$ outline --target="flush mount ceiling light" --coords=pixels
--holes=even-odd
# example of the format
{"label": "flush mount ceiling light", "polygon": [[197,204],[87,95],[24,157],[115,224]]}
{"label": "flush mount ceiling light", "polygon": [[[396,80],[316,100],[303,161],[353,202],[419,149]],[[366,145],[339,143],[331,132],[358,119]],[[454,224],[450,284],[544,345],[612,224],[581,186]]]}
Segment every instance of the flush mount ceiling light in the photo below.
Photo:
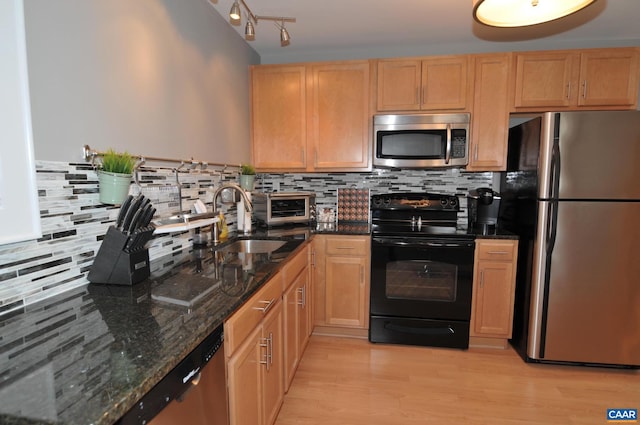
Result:
{"label": "flush mount ceiling light", "polygon": [[247,22],[245,28],[245,39],[249,41],[255,40],[255,29],[254,24],[257,25],[259,20],[264,20],[275,21],[280,31],[281,46],[286,46],[290,44],[290,36],[284,25],[285,22],[296,22],[296,18],[289,17],[267,16],[254,15],[244,0],[235,0],[229,13],[230,21],[233,25],[240,25],[241,21],[241,11],[240,4],[246,9],[246,16]]}
{"label": "flush mount ceiling light", "polygon": [[475,20],[483,24],[496,27],[519,27],[535,25],[555,20],[572,14],[592,4],[598,0],[473,0],[473,16]]}

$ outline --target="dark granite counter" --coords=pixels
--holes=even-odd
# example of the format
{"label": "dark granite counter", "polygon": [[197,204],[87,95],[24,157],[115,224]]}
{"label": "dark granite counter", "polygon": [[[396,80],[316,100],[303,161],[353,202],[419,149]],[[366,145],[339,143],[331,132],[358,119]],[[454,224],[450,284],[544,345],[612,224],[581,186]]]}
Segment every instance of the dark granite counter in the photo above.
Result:
{"label": "dark granite counter", "polygon": [[258,237],[286,239],[284,246],[270,253],[247,254],[221,251],[225,246],[177,252],[152,262],[152,274],[148,280],[133,286],[122,286],[89,284],[26,307],[24,312],[0,317],[0,424],[110,424],[115,422],[278,270],[289,256],[298,251],[308,238],[304,231],[282,236],[259,233]]}

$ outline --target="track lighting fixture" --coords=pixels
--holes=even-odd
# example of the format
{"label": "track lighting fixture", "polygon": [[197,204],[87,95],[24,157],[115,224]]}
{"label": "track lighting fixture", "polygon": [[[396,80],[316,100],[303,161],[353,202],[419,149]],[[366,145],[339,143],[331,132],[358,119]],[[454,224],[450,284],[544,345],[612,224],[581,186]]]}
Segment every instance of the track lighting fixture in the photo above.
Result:
{"label": "track lighting fixture", "polygon": [[287,30],[284,26],[284,22],[283,22],[280,28],[280,32],[281,46],[286,46],[290,44],[290,36]]}
{"label": "track lighting fixture", "polygon": [[237,0],[233,2],[233,4],[230,11],[229,16],[233,24],[234,23],[239,23],[241,19],[241,12],[239,4]]}
{"label": "track lighting fixture", "polygon": [[234,2],[229,13],[230,21],[233,25],[240,25],[241,21],[241,11],[240,4],[246,9],[246,16],[247,22],[245,26],[245,39],[249,41],[255,40],[255,25],[257,25],[259,20],[268,20],[276,22],[276,26],[279,27],[281,46],[285,46],[289,45],[291,39],[290,35],[285,27],[285,22],[296,23],[296,18],[290,17],[264,16],[254,15],[244,0],[234,0]]}
{"label": "track lighting fixture", "polygon": [[248,19],[245,28],[245,39],[249,41],[251,41],[255,40],[255,29],[253,24],[250,19]]}
{"label": "track lighting fixture", "polygon": [[576,12],[588,6],[597,0],[473,0],[473,16],[475,20],[483,24],[496,27],[520,27],[540,24],[561,18]]}

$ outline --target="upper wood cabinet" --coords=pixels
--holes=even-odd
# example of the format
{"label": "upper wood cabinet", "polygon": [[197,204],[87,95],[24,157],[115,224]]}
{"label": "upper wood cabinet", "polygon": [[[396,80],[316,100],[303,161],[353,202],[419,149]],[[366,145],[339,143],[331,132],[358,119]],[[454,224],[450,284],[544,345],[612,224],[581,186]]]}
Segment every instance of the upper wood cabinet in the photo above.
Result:
{"label": "upper wood cabinet", "polygon": [[638,48],[616,48],[614,49],[601,49],[537,52],[525,52],[516,54],[515,63],[515,76],[514,109],[520,111],[540,111],[552,108],[560,110],[569,109],[635,109],[638,101],[639,53]]}
{"label": "upper wood cabinet", "polygon": [[467,171],[500,171],[506,169],[507,144],[509,125],[511,74],[512,53],[499,53],[498,54],[478,55],[474,57],[474,90],[473,105],[471,117],[471,142],[469,148],[469,163],[467,167]]}
{"label": "upper wood cabinet", "polygon": [[307,143],[309,147],[308,171],[354,170],[366,170],[370,163],[370,89],[370,65],[368,61],[335,63],[312,65],[308,68],[307,87]]}
{"label": "upper wood cabinet", "polygon": [[347,61],[312,64],[288,65],[264,65],[251,67],[252,119],[252,145],[254,166],[263,171],[365,171],[370,169],[370,144],[371,100],[370,65],[368,61]]}
{"label": "upper wood cabinet", "polygon": [[378,61],[377,72],[377,111],[408,111],[467,110],[470,87],[468,56],[441,56],[419,59],[386,59]]}
{"label": "upper wood cabinet", "polygon": [[305,169],[307,165],[306,142],[306,69],[304,65],[296,65],[274,66],[267,65],[251,67],[251,110],[253,162],[258,169]]}

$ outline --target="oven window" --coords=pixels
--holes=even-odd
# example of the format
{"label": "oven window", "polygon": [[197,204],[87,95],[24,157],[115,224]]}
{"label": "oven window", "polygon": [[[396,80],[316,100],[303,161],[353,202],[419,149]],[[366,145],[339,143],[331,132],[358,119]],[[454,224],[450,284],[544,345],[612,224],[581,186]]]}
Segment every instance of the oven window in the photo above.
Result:
{"label": "oven window", "polygon": [[306,199],[285,199],[281,200],[271,200],[271,216],[274,218],[301,217],[304,217],[306,214]]}
{"label": "oven window", "polygon": [[386,264],[386,297],[390,299],[405,299],[429,301],[456,302],[458,275],[458,266],[441,262],[425,260],[409,260],[407,261],[391,261]]}

